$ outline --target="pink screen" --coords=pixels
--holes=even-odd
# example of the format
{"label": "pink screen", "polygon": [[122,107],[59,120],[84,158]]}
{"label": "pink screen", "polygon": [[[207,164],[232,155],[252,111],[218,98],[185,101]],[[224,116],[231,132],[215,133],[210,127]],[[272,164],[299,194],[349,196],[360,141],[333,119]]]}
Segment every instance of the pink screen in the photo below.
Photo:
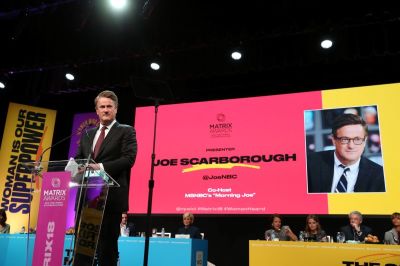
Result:
{"label": "pink screen", "polygon": [[[283,95],[169,105],[161,105],[158,110],[157,138],[156,143],[156,164],[154,174],[155,188],[154,186],[152,212],[160,214],[180,214],[186,211],[207,214],[228,214],[301,213],[306,209],[308,213],[327,213],[327,196],[319,194],[307,194],[307,184],[305,156],[304,110],[321,108],[321,92],[313,92]],[[147,213],[148,183],[150,175],[154,122],[154,107],[143,107],[136,110],[135,127],[137,131],[138,147],[138,156],[131,173],[130,206],[130,213]]]}

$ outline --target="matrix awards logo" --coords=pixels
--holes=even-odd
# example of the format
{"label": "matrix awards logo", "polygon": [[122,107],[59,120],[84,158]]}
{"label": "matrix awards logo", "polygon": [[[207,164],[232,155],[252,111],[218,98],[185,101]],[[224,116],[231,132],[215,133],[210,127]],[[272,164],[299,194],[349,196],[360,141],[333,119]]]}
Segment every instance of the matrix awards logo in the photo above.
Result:
{"label": "matrix awards logo", "polygon": [[61,184],[61,180],[57,177],[53,178],[52,177],[51,183],[53,188],[59,188]]}
{"label": "matrix awards logo", "polygon": [[225,114],[221,113],[217,114],[217,118],[216,116],[218,122],[223,123],[225,120]]}
{"label": "matrix awards logo", "polygon": [[233,125],[231,122],[227,121],[226,116],[224,113],[219,113],[217,114],[216,115],[216,119],[215,123],[213,123],[209,124],[209,132],[211,137],[230,137],[233,129]]}

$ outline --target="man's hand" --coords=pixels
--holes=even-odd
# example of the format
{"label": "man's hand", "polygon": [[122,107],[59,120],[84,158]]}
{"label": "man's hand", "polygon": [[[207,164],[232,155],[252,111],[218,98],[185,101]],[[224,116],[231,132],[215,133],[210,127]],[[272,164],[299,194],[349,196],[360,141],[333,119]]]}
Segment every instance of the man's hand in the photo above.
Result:
{"label": "man's hand", "polygon": [[89,169],[97,170],[101,170],[100,165],[98,164],[90,164],[88,165]]}
{"label": "man's hand", "polygon": [[356,223],[352,222],[354,223],[351,223],[351,225],[354,229],[355,230],[358,232],[360,231],[360,225]]}
{"label": "man's hand", "polygon": [[285,230],[285,234],[293,241],[297,241],[297,237],[292,231],[289,226],[285,226],[284,228],[281,228]]}

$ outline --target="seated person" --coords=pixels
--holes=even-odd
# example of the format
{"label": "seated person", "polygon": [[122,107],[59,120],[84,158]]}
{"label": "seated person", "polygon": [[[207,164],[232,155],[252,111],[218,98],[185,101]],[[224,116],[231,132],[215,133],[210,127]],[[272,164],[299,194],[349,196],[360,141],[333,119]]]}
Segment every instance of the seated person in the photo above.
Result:
{"label": "seated person", "polygon": [[6,234],[10,233],[10,225],[6,223],[7,219],[7,217],[5,209],[0,209],[0,234]]}
{"label": "seated person", "polygon": [[201,232],[200,234],[200,229],[197,227],[192,225],[194,221],[194,216],[192,213],[188,212],[183,214],[183,222],[184,226],[178,229],[177,234],[186,234],[190,235],[190,238],[202,239]]}
{"label": "seated person", "polygon": [[288,241],[293,240],[291,241],[296,241],[298,240],[297,236],[293,233],[289,227],[290,226],[282,226],[282,220],[280,215],[275,213],[272,217],[272,229],[267,230],[265,233],[265,239],[268,240],[278,239],[281,241]]}
{"label": "seated person", "polygon": [[385,233],[384,238],[384,243],[387,244],[393,244],[398,245],[400,244],[399,240],[400,234],[400,213],[396,212],[391,215],[392,225],[393,223],[393,228]]}
{"label": "seated person", "polygon": [[66,234],[68,235],[72,235],[75,234],[75,227],[72,226],[70,227],[66,230]]}
{"label": "seated person", "polygon": [[319,218],[315,215],[308,215],[306,218],[306,222],[305,235],[304,237],[305,241],[328,242],[327,241],[327,239],[325,231],[321,229],[321,226],[319,222]]}
{"label": "seated person", "polygon": [[362,225],[362,215],[359,211],[354,211],[349,214],[349,220],[350,224],[346,226],[340,228],[340,231],[344,233],[346,241],[350,240],[355,241],[364,241],[365,237],[370,234],[372,235],[372,230],[369,226]]}
{"label": "seated person", "polygon": [[128,223],[128,214],[125,212],[122,213],[122,214],[120,226],[120,236],[126,237],[133,236],[134,236],[134,227],[133,223]]}

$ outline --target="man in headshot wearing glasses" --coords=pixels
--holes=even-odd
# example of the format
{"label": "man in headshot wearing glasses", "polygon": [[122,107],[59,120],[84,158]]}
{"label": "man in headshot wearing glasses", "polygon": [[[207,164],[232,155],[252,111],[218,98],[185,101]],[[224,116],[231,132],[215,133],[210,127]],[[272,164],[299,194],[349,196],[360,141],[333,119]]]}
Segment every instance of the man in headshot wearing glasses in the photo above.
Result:
{"label": "man in headshot wearing glasses", "polygon": [[364,192],[385,192],[385,184],[383,171],[383,167],[361,155],[363,154],[368,136],[368,129],[366,123],[360,116],[352,114],[343,114],[335,119],[332,128],[334,151],[329,151],[315,152],[307,156],[308,190],[309,193],[341,193]]}

